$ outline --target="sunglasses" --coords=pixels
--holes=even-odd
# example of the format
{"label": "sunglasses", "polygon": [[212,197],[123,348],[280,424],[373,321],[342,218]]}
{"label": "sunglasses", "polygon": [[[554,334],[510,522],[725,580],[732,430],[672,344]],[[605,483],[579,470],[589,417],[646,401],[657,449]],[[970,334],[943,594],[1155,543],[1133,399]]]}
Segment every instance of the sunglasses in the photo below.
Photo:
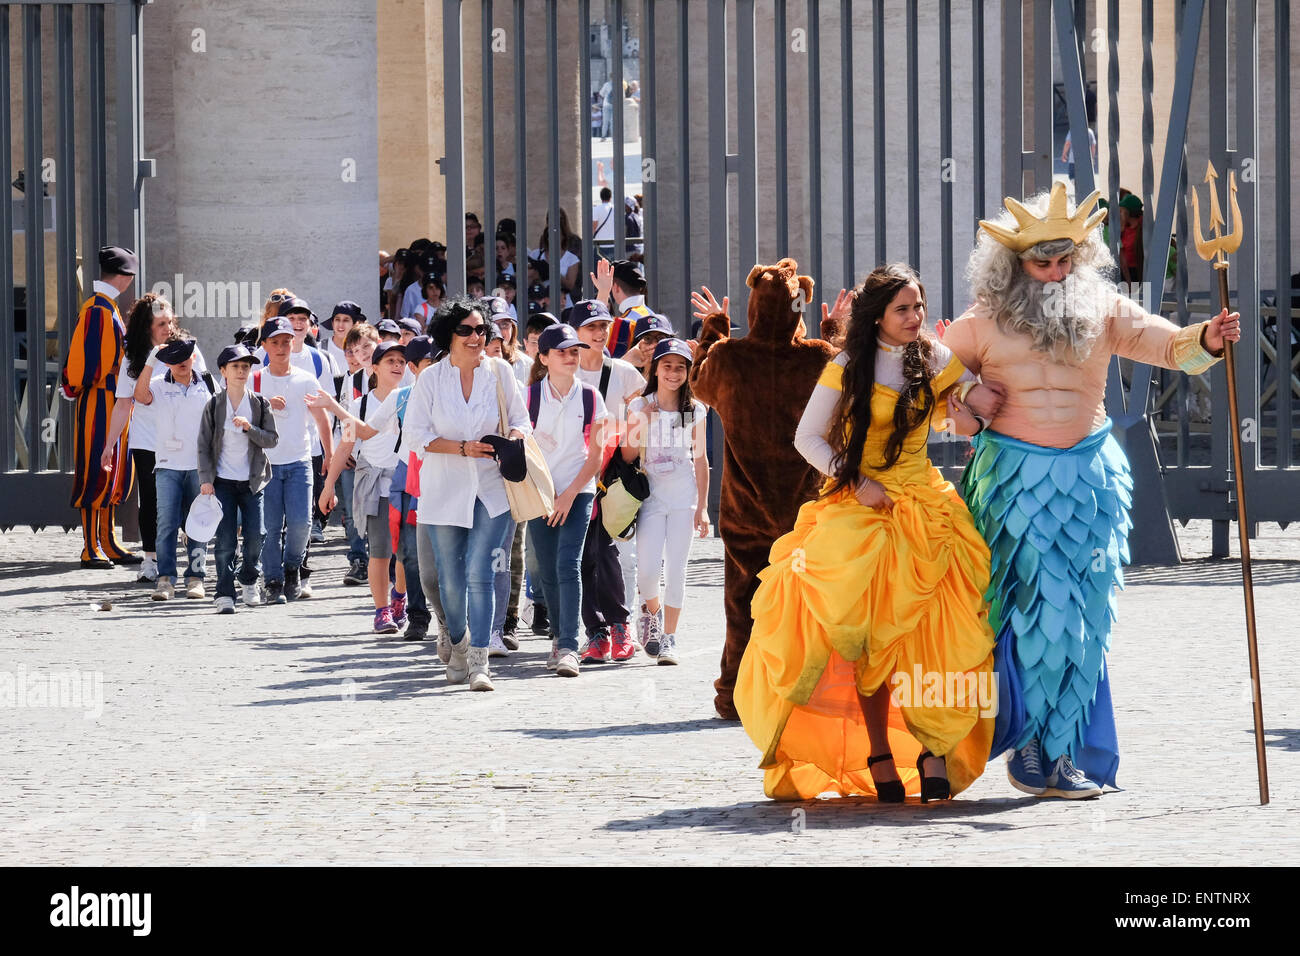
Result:
{"label": "sunglasses", "polygon": [[463,324],[457,326],[454,330],[454,334],[460,337],[469,337],[475,335],[486,337],[491,334],[492,328],[488,325],[471,326]]}
{"label": "sunglasses", "polygon": [[276,293],[271,295],[269,298],[269,302],[278,302],[287,301],[293,297],[291,294],[280,294]]}

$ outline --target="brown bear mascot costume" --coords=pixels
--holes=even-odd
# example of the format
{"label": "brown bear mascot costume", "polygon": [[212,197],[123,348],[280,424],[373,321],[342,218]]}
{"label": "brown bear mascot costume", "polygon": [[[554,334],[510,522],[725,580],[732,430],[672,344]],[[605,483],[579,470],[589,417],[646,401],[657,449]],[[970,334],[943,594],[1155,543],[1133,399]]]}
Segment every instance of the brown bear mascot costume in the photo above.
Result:
{"label": "brown bear mascot costume", "polygon": [[[740,339],[729,338],[730,321],[725,311],[716,311],[704,317],[690,379],[693,395],[716,411],[724,428],[725,449],[718,525],[725,549],[725,600],[727,631],[714,707],[723,719],[739,720],[732,700],[736,676],[752,630],[751,602],[774,540],[793,529],[800,506],[818,495],[819,475],[794,448],[795,429],[822,371],[836,350],[826,341],[805,339],[802,318],[812,301],[813,279],[798,274],[796,261],[786,258],[771,266],[757,265],[749,273],[748,334]],[[822,334],[832,339],[836,331],[823,322]]]}

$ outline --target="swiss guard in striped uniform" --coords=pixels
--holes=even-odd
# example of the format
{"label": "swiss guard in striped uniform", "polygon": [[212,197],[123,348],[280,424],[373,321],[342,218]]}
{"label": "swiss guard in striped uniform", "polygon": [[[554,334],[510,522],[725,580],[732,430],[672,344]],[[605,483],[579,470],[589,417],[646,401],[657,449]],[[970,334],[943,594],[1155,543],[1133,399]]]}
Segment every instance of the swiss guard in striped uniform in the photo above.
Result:
{"label": "swiss guard in striped uniform", "polygon": [[134,475],[133,461],[128,451],[129,424],[108,456],[105,446],[115,400],[116,378],[124,355],[125,326],[114,300],[134,282],[139,259],[131,250],[106,246],[99,251],[100,279],[93,283],[93,294],[81,307],[62,373],[61,387],[65,397],[75,401],[73,507],[80,510],[84,541],[80,564],[84,568],[108,568],[116,564],[139,564],[143,558],[122,548],[114,536],[115,507],[131,492]]}
{"label": "swiss guard in striped uniform", "polygon": [[612,263],[612,299],[616,306],[606,348],[612,358],[622,358],[631,346],[638,330],[638,322],[640,318],[654,314],[653,310],[646,305],[647,284],[640,264],[627,260],[617,260]]}

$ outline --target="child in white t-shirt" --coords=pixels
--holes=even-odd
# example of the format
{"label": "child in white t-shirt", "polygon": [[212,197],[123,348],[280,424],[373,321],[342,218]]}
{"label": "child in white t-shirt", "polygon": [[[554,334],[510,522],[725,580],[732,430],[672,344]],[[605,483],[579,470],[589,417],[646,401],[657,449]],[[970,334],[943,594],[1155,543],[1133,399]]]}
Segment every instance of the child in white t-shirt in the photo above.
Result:
{"label": "child in white t-shirt", "polygon": [[[638,621],[638,637],[647,654],[662,664],[677,664],[676,637],[684,598],[686,569],[694,533],[707,536],[709,524],[706,511],[709,470],[706,455],[706,408],[691,396],[688,378],[692,358],[689,346],[678,338],[667,338],[655,346],[644,396],[630,403],[628,411],[629,440],[620,450],[625,461],[633,462],[639,455],[650,486],[650,496],[642,503],[637,516],[638,587],[643,600]],[[666,585],[661,602],[659,590],[661,568]]]}
{"label": "child in white t-shirt", "polygon": [[393,473],[398,461],[399,427],[394,391],[399,388],[406,369],[405,347],[396,341],[382,343],[373,353],[375,386],[353,405],[353,412],[343,430],[343,440],[334,453],[319,500],[320,509],[327,514],[338,502],[333,488],[350,455],[355,455],[352,504],[354,520],[365,524],[369,548],[368,579],[375,606],[373,631],[382,634],[398,633],[400,626],[394,618],[394,605],[398,603],[403,619],[405,614],[406,583],[404,565],[398,562],[395,569],[396,587],[390,596],[389,566],[394,550],[389,521],[389,496]]}

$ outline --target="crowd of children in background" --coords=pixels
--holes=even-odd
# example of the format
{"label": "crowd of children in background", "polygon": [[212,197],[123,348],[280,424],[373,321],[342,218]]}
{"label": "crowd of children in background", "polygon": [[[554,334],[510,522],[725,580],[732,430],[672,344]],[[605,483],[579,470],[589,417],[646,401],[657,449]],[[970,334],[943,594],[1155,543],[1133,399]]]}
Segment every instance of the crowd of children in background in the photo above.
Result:
{"label": "crowd of children in background", "polygon": [[[424,239],[381,259],[383,315],[371,321],[355,302],[341,301],[322,322],[304,299],[281,287],[269,296],[259,322],[241,328],[217,357],[218,379],[163,297],[146,293],[130,309],[109,446],[126,428],[140,483],[140,524],[145,554],[139,577],[154,584],[153,600],[204,599],[208,545],[213,545],[217,613],[312,598],[310,557],[338,511],[349,554],[343,585],[369,585],[375,633],[423,641],[437,621],[438,652],[449,682],[493,690],[489,661],[518,650],[521,621],[552,640],[547,667],[562,676],[577,676],[582,663],[630,660],[640,650],[663,665],[677,663],[677,633],[692,538],[707,535],[706,409],[689,392],[693,345],[676,336],[672,321],[650,309],[639,263],[600,259],[591,275],[596,297],[582,301],[572,234],[562,216],[562,252],[551,257],[545,232],[527,262],[528,307],[516,307],[513,222],[500,223],[494,256],[485,252],[481,226],[473,213],[466,215],[467,290],[448,296],[445,245]],[[551,513],[525,521],[513,519],[505,482],[516,479],[524,436],[534,440],[555,488]],[[621,474],[642,489],[639,507],[601,514],[607,485]],[[554,257],[563,271],[564,308],[549,310],[549,266]],[[186,534],[183,581],[176,554],[181,530]]]}

